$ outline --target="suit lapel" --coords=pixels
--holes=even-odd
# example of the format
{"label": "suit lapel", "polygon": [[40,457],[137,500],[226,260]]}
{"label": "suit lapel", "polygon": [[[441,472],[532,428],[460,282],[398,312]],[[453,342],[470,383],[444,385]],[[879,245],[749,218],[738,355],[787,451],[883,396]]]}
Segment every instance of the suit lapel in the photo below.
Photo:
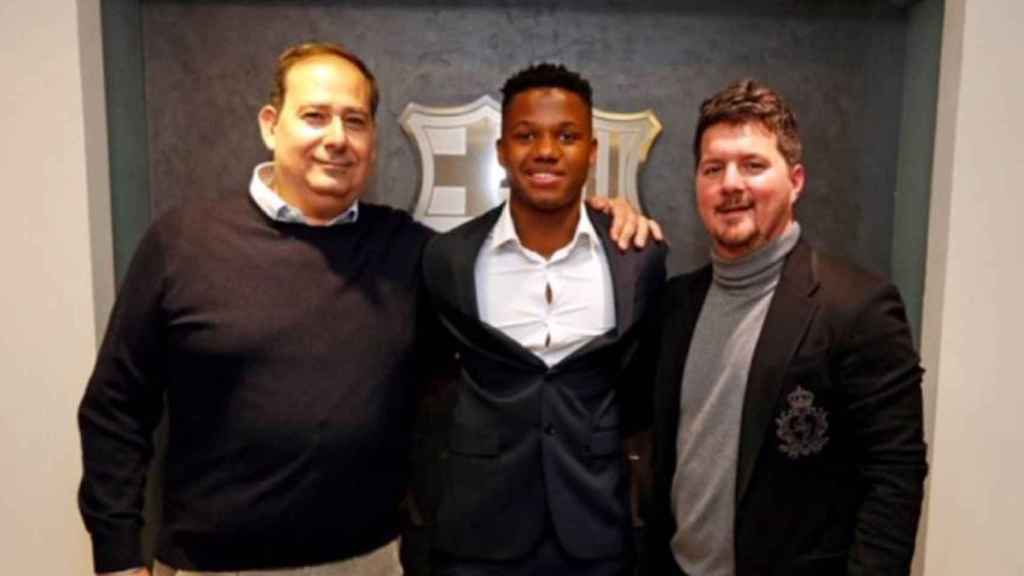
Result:
{"label": "suit lapel", "polygon": [[476,260],[503,209],[503,204],[441,237],[445,240],[442,248],[448,255],[443,259],[448,265],[437,281],[443,286],[435,292],[447,302],[447,309],[451,311],[452,317],[442,319],[465,346],[476,349],[484,353],[496,349],[504,350],[503,358],[514,359],[523,364],[546,368],[542,361],[510,337],[481,320],[478,306],[476,280]]}
{"label": "suit lapel", "polygon": [[817,309],[817,302],[811,297],[818,286],[811,263],[812,254],[808,245],[801,240],[788,257],[764,322],[751,363],[744,401],[737,469],[737,503],[741,502],[748,486],[765,437],[772,427],[772,420],[783,384],[784,375]]}
{"label": "suit lapel", "polygon": [[618,247],[610,237],[610,227],[609,216],[585,207],[592,224],[602,244],[609,267],[613,292],[616,325],[615,336],[621,335],[635,320],[635,308],[634,304],[636,287],[638,277],[635,271],[637,259],[628,257],[619,251]]}
{"label": "suit lapel", "polygon": [[450,251],[451,275],[446,280],[450,281],[449,291],[455,306],[461,313],[470,318],[479,318],[475,273],[477,257],[501,213],[503,204],[471,221],[452,235],[452,241],[444,247]]}

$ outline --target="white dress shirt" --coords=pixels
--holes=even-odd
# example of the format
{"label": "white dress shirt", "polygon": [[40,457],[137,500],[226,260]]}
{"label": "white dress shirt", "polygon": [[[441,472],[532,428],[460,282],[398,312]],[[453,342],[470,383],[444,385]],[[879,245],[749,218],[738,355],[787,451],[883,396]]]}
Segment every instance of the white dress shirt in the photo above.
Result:
{"label": "white dress shirt", "polygon": [[558,250],[548,259],[522,245],[516,231],[507,202],[479,253],[474,267],[479,316],[483,321],[502,332],[536,355],[549,366],[553,366],[587,344],[590,340],[615,328],[616,324],[613,290],[610,269],[602,243],[583,207],[572,241]]}
{"label": "white dress shirt", "polygon": [[[263,212],[271,219],[280,222],[312,225],[297,207],[292,206],[283,200],[272,187],[274,167],[272,162],[265,162],[257,165],[254,169],[249,188],[250,196]],[[324,226],[353,223],[357,221],[359,212],[359,204],[357,199],[350,207],[341,214],[322,224]]]}

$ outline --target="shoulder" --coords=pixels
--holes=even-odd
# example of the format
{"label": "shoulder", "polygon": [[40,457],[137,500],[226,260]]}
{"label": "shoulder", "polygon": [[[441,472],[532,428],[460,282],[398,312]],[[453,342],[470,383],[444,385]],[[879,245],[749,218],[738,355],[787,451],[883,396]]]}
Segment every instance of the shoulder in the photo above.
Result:
{"label": "shoulder", "polygon": [[819,297],[827,304],[834,308],[845,309],[851,308],[855,309],[875,299],[882,294],[894,294],[898,296],[898,290],[885,276],[868,270],[846,259],[835,256],[808,244],[805,258],[809,258],[813,275],[818,284]]}
{"label": "shoulder", "polygon": [[163,235],[192,237],[211,230],[237,226],[241,222],[250,221],[259,216],[257,208],[253,205],[247,193],[210,198],[199,198],[191,199],[166,209],[154,218],[151,229]]}
{"label": "shoulder", "polygon": [[456,253],[468,249],[476,250],[486,239],[501,213],[502,207],[501,205],[448,231],[434,235],[428,243],[425,255],[425,261],[429,262],[443,260]]}
{"label": "shoulder", "polygon": [[425,243],[436,234],[433,230],[415,220],[405,211],[389,206],[365,202],[359,202],[359,218],[369,224],[374,231],[383,234],[402,236],[421,243]]}
{"label": "shoulder", "polygon": [[656,271],[660,270],[663,277],[668,248],[666,245],[650,239],[642,249],[631,248],[624,251],[620,250],[610,236],[612,221],[610,215],[586,207],[586,213],[602,242],[608,259],[617,258],[635,261],[642,270],[652,269]]}
{"label": "shoulder", "polygon": [[895,331],[909,333],[909,323],[901,296],[897,287],[884,276],[866,269],[850,261],[811,247],[807,254],[817,285],[813,297],[818,301],[827,321],[845,341],[859,341]]}
{"label": "shoulder", "polygon": [[710,263],[688,272],[671,277],[666,283],[665,294],[666,299],[681,300],[689,297],[696,293],[705,292],[710,284],[712,275]]}

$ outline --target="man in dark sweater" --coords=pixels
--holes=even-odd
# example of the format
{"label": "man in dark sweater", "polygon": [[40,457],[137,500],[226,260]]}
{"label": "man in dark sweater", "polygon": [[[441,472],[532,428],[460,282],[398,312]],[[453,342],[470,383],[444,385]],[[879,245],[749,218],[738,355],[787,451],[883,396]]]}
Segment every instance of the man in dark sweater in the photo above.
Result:
{"label": "man in dark sweater", "polygon": [[703,103],[695,137],[697,209],[712,242],[711,265],[669,282],[658,313],[663,325],[655,386],[653,550],[656,575],[755,576],[905,575],[909,573],[926,472],[919,363],[898,291],[887,280],[822,253],[805,240],[792,211],[804,188],[805,175],[795,115],[774,91],[749,79],[729,86]]}
{"label": "man in dark sweater", "polygon": [[142,489],[152,452],[151,433],[166,410],[169,425],[163,489],[163,518],[157,544],[157,574],[262,570],[298,566],[315,567],[315,574],[401,574],[397,546],[399,504],[405,491],[407,456],[416,388],[425,361],[436,361],[428,345],[439,339],[425,336],[419,270],[422,251],[431,233],[403,212],[359,202],[374,163],[377,90],[374,77],[360,59],[335,44],[307,44],[285,50],[278,62],[272,101],[258,113],[262,135],[274,161],[256,166],[248,193],[212,202],[190,202],[159,217],[142,239],[124,281],[79,412],[84,461],[79,507],[92,538],[96,572],[146,573],[140,547]]}

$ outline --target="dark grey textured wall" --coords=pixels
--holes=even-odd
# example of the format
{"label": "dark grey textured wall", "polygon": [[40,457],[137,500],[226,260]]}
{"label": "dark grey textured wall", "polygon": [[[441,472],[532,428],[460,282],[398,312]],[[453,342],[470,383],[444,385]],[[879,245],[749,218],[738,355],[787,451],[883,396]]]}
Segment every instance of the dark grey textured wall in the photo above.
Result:
{"label": "dark grey textured wall", "polygon": [[369,200],[411,209],[420,177],[413,148],[396,121],[407,102],[454,106],[496,91],[506,76],[532,61],[553,59],[581,71],[594,85],[596,106],[621,112],[653,107],[665,127],[641,173],[640,190],[646,209],[666,227],[672,246],[670,272],[686,271],[706,261],[706,241],[693,207],[691,139],[699,101],[728,82],[741,76],[759,77],[789,98],[800,117],[809,178],[798,212],[807,233],[832,250],[881,272],[889,272],[900,129],[906,13],[886,1],[629,2],[609,1],[562,1],[556,5],[504,2],[377,2],[370,6],[355,2],[143,2],[142,15],[152,204],[154,215],[189,197],[244,193],[253,164],[268,157],[259,137],[255,114],[268,95],[275,56],[287,45],[312,38],[342,42],[365,58],[381,82],[378,169]]}

